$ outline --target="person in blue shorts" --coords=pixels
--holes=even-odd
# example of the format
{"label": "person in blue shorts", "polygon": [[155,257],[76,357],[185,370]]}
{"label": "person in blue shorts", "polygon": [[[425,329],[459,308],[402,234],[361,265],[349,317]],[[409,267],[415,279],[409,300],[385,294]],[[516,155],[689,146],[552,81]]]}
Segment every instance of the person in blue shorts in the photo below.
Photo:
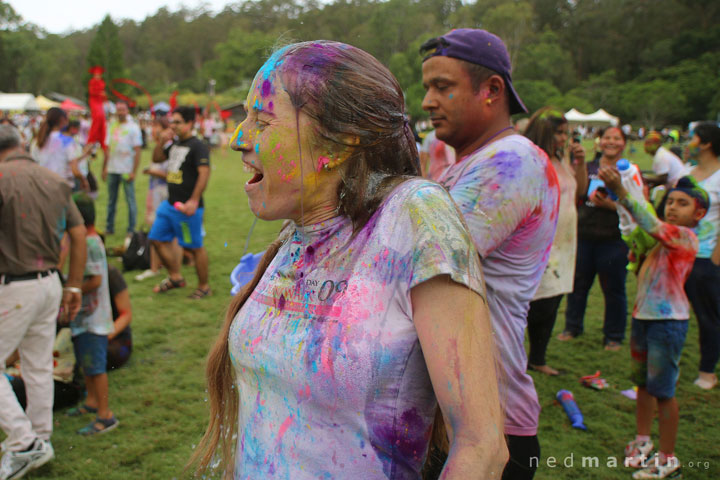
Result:
{"label": "person in blue shorts", "polygon": [[180,245],[193,253],[198,279],[198,286],[188,298],[201,299],[211,294],[208,276],[208,254],[203,245],[202,230],[204,209],[203,194],[208,182],[210,172],[209,163],[209,150],[203,142],[193,135],[193,126],[195,119],[195,111],[193,107],[181,106],[174,110],[170,123],[174,140],[169,134],[165,134],[158,143],[153,154],[153,160],[157,162],[168,159],[167,179],[168,199],[162,202],[158,208],[149,236],[168,272],[168,277],[152,289],[156,293],[163,293],[176,288],[184,287],[186,283],[180,272],[180,259],[174,252],[172,242],[176,237]]}
{"label": "person in blue shorts", "polygon": [[67,412],[67,416],[78,416],[95,413],[96,418],[77,432],[85,436],[108,432],[120,424],[109,408],[109,392],[106,365],[107,358],[108,336],[114,330],[108,282],[108,268],[104,245],[101,238],[95,230],[95,214],[94,201],[85,193],[76,193],[73,198],[84,220],[86,231],[87,258],[82,286],[82,306],[78,314],[70,323],[72,339],[76,361],[83,373],[88,396],[84,404]]}
{"label": "person in blue shorts", "polygon": [[[668,191],[658,209],[663,221],[656,216],[651,205],[643,198],[633,198],[623,187],[620,175],[614,167],[601,167],[599,176],[606,186],[617,195],[619,208],[626,208],[640,227],[657,240],[657,244],[649,251],[638,273],[636,301],[633,312],[631,342],[632,378],[638,386],[636,406],[636,419],[637,435],[625,448],[625,466],[640,469],[631,476],[637,480],[642,479],[681,478],[681,465],[675,454],[675,450],[679,421],[679,408],[675,395],[675,387],[679,377],[679,363],[688,328],[689,304],[684,285],[692,269],[699,245],[697,236],[692,230],[704,216],[710,204],[709,196],[691,176],[678,179],[677,185]],[[656,410],[659,421],[659,447],[656,454],[650,458],[653,446],[650,436]]]}

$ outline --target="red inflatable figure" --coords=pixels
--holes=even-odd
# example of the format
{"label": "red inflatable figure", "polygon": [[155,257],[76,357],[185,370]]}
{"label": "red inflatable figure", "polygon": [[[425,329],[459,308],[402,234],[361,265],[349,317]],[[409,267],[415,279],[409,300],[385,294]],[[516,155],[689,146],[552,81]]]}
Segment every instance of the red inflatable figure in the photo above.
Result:
{"label": "red inflatable figure", "polygon": [[102,77],[104,70],[101,66],[93,66],[88,70],[93,76],[88,83],[88,101],[91,114],[91,124],[87,140],[87,144],[100,143],[102,150],[107,151],[106,140],[107,129],[104,108],[104,104],[107,99],[105,92],[105,83]]}

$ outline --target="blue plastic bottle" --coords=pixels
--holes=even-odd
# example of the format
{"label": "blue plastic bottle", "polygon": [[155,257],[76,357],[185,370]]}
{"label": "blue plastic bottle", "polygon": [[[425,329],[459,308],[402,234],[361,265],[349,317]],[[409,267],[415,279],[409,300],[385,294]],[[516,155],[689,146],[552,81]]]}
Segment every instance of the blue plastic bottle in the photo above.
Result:
{"label": "blue plastic bottle", "polygon": [[587,430],[587,428],[584,424],[584,418],[577,405],[571,392],[566,390],[560,390],[557,394],[556,398],[563,407],[573,427],[578,429]]}

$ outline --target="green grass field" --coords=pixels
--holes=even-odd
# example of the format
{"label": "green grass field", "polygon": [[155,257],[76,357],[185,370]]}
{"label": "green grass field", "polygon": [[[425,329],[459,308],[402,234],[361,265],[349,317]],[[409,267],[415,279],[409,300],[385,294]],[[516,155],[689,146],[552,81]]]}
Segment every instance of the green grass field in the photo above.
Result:
{"label": "green grass field", "polygon": [[[132,279],[137,272],[126,273],[133,309],[134,353],[128,365],[110,375],[110,406],[122,424],[117,430],[94,438],[81,438],[74,432],[90,419],[73,419],[56,412],[53,440],[56,460],[32,474],[31,478],[72,480],[95,479],[112,480],[189,478],[183,468],[204,429],[207,413],[204,380],[204,358],[215,337],[230,299],[229,274],[239,260],[253,217],[247,206],[243,185],[248,175],[242,171],[239,155],[218,149],[212,155],[212,174],[206,196],[205,220],[213,296],[199,302],[186,299],[197,281],[193,269],[183,268],[190,288],[161,295],[151,293],[155,278],[139,284]],[[551,378],[533,373],[542,407],[540,430],[542,457],[536,479],[628,479],[631,471],[622,467],[622,448],[634,434],[634,403],[618,393],[632,386],[628,378],[629,350],[626,345],[620,352],[607,352],[602,349],[602,297],[597,284],[591,294],[586,319],[586,334],[571,342],[550,341],[548,363],[566,371],[565,375]],[[681,416],[677,453],[682,463],[695,462],[684,470],[686,479],[720,479],[720,453],[716,442],[720,442],[717,424],[720,390],[704,392],[691,385],[697,374],[698,351],[696,322],[692,319],[684,354],[678,394]],[[587,432],[572,429],[561,407],[553,403],[556,392],[562,388],[572,390],[589,428]],[[258,222],[250,242],[250,251],[259,252],[273,239],[280,223]],[[578,384],[578,377],[600,370],[613,388],[602,391],[587,390]],[[104,184],[97,205],[98,229],[104,229],[106,198]],[[121,193],[115,232],[123,232],[127,223],[125,203]],[[147,177],[136,182],[139,211],[143,214]],[[648,169],[650,160],[637,143],[638,151],[630,157]],[[582,457],[598,457],[600,467],[582,466]],[[123,233],[108,237],[108,247],[122,243]],[[631,277],[628,282],[628,298],[634,299],[635,283]],[[562,306],[554,334],[562,330],[564,319]],[[608,457],[614,457],[621,466],[607,468]],[[147,150],[143,155],[143,164],[150,163]],[[556,459],[555,466],[548,466],[549,456]],[[120,259],[111,259],[118,267]]]}

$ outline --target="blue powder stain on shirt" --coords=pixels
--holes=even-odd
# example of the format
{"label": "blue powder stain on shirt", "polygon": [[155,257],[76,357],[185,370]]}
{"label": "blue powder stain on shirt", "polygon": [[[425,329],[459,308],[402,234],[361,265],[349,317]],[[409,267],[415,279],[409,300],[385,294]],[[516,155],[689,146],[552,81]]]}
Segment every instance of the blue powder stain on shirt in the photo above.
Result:
{"label": "blue powder stain on shirt", "polygon": [[255,144],[255,152],[258,153],[259,153],[259,144]]}

